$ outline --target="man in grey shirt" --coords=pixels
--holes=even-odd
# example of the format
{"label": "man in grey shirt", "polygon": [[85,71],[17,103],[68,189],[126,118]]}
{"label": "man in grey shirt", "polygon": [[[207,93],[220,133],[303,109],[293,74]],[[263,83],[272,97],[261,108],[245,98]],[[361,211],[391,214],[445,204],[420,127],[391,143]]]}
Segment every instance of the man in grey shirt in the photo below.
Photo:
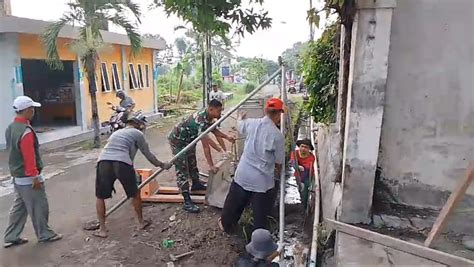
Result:
{"label": "man in grey shirt", "polygon": [[219,220],[219,225],[222,230],[229,233],[234,225],[238,222],[243,211],[250,201],[253,212],[254,229],[262,228],[266,228],[266,219],[272,207],[273,198],[271,192],[274,187],[274,177],[278,176],[285,159],[284,146],[284,137],[278,128],[283,110],[283,102],[277,98],[272,98],[267,101],[265,110],[266,116],[259,119],[245,119],[245,115],[239,115],[238,122],[238,127],[239,133],[245,137],[245,144],[242,156],[236,170],[234,181],[232,183],[223,208],[222,214]]}
{"label": "man in grey shirt", "polygon": [[141,229],[145,228],[151,223],[143,219],[142,212],[142,205],[140,195],[137,184],[136,174],[133,165],[134,158],[139,149],[151,164],[168,170],[172,164],[160,162],[151,151],[142,131],[146,129],[146,119],[141,113],[130,114],[127,120],[127,127],[114,132],[109,139],[98,159],[96,181],[96,209],[100,227],[98,231],[94,233],[95,236],[105,238],[108,236],[105,221],[106,208],[104,200],[112,197],[112,192],[114,189],[114,183],[117,178],[120,181],[128,198],[132,198],[132,202]]}

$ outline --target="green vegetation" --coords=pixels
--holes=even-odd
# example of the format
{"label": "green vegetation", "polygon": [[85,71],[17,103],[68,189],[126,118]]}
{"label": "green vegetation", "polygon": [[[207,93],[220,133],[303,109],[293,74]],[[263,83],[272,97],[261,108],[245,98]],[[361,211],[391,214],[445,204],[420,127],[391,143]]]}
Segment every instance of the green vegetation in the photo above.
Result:
{"label": "green vegetation", "polygon": [[251,83],[247,83],[244,87],[244,89],[245,93],[249,93],[256,89],[256,88],[255,84]]}
{"label": "green vegetation", "polygon": [[271,75],[279,69],[279,66],[277,62],[265,59],[259,58],[253,58],[237,57],[236,59],[237,63],[232,66],[234,73],[240,73],[244,78],[252,83],[259,84],[266,78]]}
{"label": "green vegetation", "polygon": [[308,46],[302,53],[302,63],[301,70],[304,77],[305,84],[310,95],[309,103],[307,107],[309,112],[313,115],[317,122],[329,124],[335,120],[338,91],[339,52],[339,40],[340,36],[338,24],[332,24],[323,33],[321,38],[314,42],[310,42]]}
{"label": "green vegetation", "polygon": [[192,25],[194,31],[224,37],[234,28],[237,34],[242,36],[247,32],[251,34],[258,29],[265,29],[271,27],[272,19],[268,17],[268,12],[262,11],[255,12],[253,7],[261,7],[263,0],[249,1],[250,8],[246,7],[242,7],[243,4],[241,0],[225,1],[200,1],[178,0],[154,0],[155,5],[163,7],[168,15],[173,14],[184,20]]}
{"label": "green vegetation", "polygon": [[304,103],[302,98],[293,98],[289,104],[289,108],[288,112],[291,117],[290,119],[291,123],[287,129],[289,130],[287,131],[293,131],[292,133],[285,135],[285,140],[286,162],[289,162],[290,154],[290,153],[293,149],[293,145],[296,141],[297,135],[293,134],[295,133],[295,128],[299,127],[298,122],[299,122],[299,118],[304,108]]}
{"label": "green vegetation", "polygon": [[297,42],[290,48],[285,50],[282,54],[282,58],[285,63],[287,64],[288,68],[295,71],[297,75],[301,75],[301,67],[302,61],[301,54],[307,45],[307,43]]}
{"label": "green vegetation", "polygon": [[234,106],[240,102],[247,94],[245,91],[245,90],[244,86],[240,85],[238,85],[237,90],[233,91],[234,95],[233,94],[233,99],[232,99],[228,102],[226,104],[227,107],[231,107]]}
{"label": "green vegetation", "polygon": [[[250,242],[254,224],[253,216],[253,212],[251,208],[247,206],[244,210],[238,223],[242,230],[242,234],[245,239],[247,243]],[[278,231],[278,224],[277,220],[273,217],[271,216],[267,216],[267,223],[268,229],[271,233],[276,234]]]}

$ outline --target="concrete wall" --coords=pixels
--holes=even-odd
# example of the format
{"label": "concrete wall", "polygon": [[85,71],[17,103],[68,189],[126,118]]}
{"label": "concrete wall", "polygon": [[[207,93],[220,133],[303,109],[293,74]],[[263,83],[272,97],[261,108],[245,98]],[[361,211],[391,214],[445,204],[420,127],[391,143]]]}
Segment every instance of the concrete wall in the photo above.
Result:
{"label": "concrete wall", "polygon": [[387,65],[389,51],[392,14],[395,6],[395,0],[376,1],[360,0],[357,4],[357,10],[354,20],[352,32],[349,80],[347,95],[346,120],[345,126],[342,171],[342,183],[343,197],[338,215],[339,220],[348,223],[369,223],[373,198],[374,180],[377,164],[379,144],[384,107],[384,99],[387,80]]}
{"label": "concrete wall", "polygon": [[341,183],[337,181],[340,177],[341,160],[342,154],[340,150],[339,139],[340,141],[340,135],[337,130],[337,126],[333,124],[329,126],[323,125],[318,125],[317,138],[317,157],[321,190],[322,206],[322,214],[323,218],[336,219],[336,213],[341,201],[342,193]]}
{"label": "concrete wall", "polygon": [[[445,203],[448,193],[456,186],[469,162],[474,160],[474,40],[473,35],[474,15],[474,1],[470,0],[398,0],[393,16],[387,85],[381,139],[381,146],[378,165],[381,169],[381,176],[388,185],[397,200],[402,203],[414,206],[439,208]],[[472,185],[470,193],[474,193]]]}
{"label": "concrete wall", "polygon": [[2,114],[0,121],[0,149],[4,149],[6,144],[4,133],[8,125],[12,120],[14,116],[14,112],[12,108],[12,104],[15,97],[23,94],[23,86],[21,76],[21,63],[18,48],[18,34],[10,33],[0,34],[0,104],[0,114]]}

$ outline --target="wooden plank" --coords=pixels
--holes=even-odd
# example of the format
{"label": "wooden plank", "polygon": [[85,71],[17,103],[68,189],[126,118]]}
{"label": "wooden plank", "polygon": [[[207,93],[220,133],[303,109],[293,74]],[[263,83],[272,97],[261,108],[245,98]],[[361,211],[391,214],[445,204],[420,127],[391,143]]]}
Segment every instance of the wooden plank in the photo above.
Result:
{"label": "wooden plank", "polygon": [[458,206],[470,184],[474,181],[474,161],[467,169],[464,176],[459,183],[457,187],[451,194],[447,201],[436,220],[424,244],[426,247],[430,247],[434,241],[439,235],[444,228],[448,220],[447,220],[450,215],[454,209]]}
{"label": "wooden plank", "polygon": [[[184,201],[182,195],[170,195],[160,194],[156,194],[149,197],[143,199],[141,200],[147,202],[166,203],[183,203]],[[205,196],[196,196],[192,195],[191,197],[194,203],[201,204],[205,203]]]}
{"label": "wooden plank", "polygon": [[429,248],[381,234],[365,229],[329,219],[324,219],[330,228],[357,237],[376,243],[410,254],[443,264],[450,266],[474,266],[474,261]]}
{"label": "wooden plank", "polygon": [[[180,194],[179,189],[180,188],[176,187],[160,186],[157,191],[158,194]],[[193,195],[205,195],[206,193],[205,189],[200,191],[190,191],[190,194]]]}

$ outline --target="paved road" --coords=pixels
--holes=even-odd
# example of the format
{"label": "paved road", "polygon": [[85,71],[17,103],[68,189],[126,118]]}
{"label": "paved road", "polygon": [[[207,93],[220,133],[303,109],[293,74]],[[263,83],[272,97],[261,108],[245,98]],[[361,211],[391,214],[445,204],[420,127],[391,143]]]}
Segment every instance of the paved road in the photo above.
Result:
{"label": "paved road", "polygon": [[[64,234],[65,239],[54,244],[37,244],[30,220],[28,221],[25,229],[24,236],[29,239],[30,243],[19,247],[8,249],[0,248],[0,266],[51,265],[59,258],[68,252],[68,248],[78,246],[76,242],[83,242],[83,234],[81,230],[83,223],[95,218],[95,197],[94,193],[95,165],[99,150],[82,149],[81,147],[73,147],[60,152],[48,153],[44,155],[46,166],[44,173],[47,178],[46,186],[50,207],[50,223],[54,230]],[[147,130],[147,136],[151,147],[160,159],[168,160],[172,157],[166,140],[166,136],[174,122],[168,122],[165,126]],[[12,202],[11,185],[4,181],[0,191],[2,195],[0,199],[0,228],[2,235],[7,223],[10,206]],[[174,171],[165,171],[159,177],[159,181],[166,185],[175,185]],[[124,209],[120,210],[110,218],[110,221],[126,218],[134,218],[131,209]],[[147,163],[143,156],[139,152],[135,166],[139,168],[149,168],[152,166]],[[107,205],[115,203],[124,195],[120,186],[116,186],[118,193]],[[207,172],[207,166],[200,162],[203,172]],[[198,157],[202,158],[202,151],[198,147]]]}

